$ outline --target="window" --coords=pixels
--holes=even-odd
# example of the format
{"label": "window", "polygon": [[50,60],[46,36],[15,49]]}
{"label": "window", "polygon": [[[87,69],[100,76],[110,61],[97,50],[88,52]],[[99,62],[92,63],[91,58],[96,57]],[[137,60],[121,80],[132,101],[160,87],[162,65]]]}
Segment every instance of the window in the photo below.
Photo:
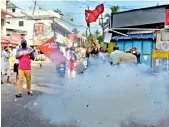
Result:
{"label": "window", "polygon": [[23,27],[24,26],[24,22],[23,21],[19,21],[19,27]]}
{"label": "window", "polygon": [[15,8],[14,9],[13,7],[12,12],[15,12]]}

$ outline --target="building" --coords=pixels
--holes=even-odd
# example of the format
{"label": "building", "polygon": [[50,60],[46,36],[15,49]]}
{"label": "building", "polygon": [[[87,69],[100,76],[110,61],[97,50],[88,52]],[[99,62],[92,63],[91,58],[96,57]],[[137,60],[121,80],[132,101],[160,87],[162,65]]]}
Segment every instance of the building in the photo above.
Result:
{"label": "building", "polygon": [[[64,50],[66,39],[68,39],[68,34],[72,34],[71,33],[67,27],[62,23],[61,16],[59,13],[53,10],[48,10],[46,11],[42,10],[38,10],[33,13],[35,14],[32,14],[32,9],[31,11],[27,11],[14,5],[7,7],[7,10],[13,14],[15,14],[15,18],[11,17],[9,17],[7,18],[7,22],[9,27],[12,26],[13,30],[18,30],[19,33],[25,34],[25,38],[30,46],[35,47],[54,36],[56,37],[56,40],[62,50]],[[10,33],[9,28],[7,32],[8,34]]]}
{"label": "building", "polygon": [[119,47],[121,51],[126,51],[132,48],[133,47],[137,47],[139,50],[141,54],[141,59],[142,63],[144,63],[148,65],[151,65],[152,59],[152,50],[157,49],[155,48],[160,48],[160,44],[162,40],[161,37],[163,35],[162,32],[165,33],[165,37],[169,39],[169,34],[165,28],[167,11],[169,8],[169,4],[167,5],[163,5],[151,7],[136,9],[127,11],[119,12],[112,14],[111,19],[111,30],[114,30],[128,35],[129,36],[125,36],[117,35],[117,33],[113,33],[113,35],[111,39],[111,42],[115,42],[115,45]]}
{"label": "building", "polygon": [[1,45],[2,47],[6,46],[10,44],[10,38],[6,36],[6,17],[9,16],[13,17],[15,16],[11,14],[13,13],[11,13],[6,10],[6,0],[1,0]]}

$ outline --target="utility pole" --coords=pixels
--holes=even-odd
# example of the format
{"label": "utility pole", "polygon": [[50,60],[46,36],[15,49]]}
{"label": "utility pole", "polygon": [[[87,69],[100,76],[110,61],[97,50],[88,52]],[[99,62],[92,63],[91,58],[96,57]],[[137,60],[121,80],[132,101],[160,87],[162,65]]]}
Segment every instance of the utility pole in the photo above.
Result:
{"label": "utility pole", "polygon": [[103,33],[102,38],[104,42],[104,30],[103,19],[103,15],[101,13],[101,21],[102,33],[102,35]]}
{"label": "utility pole", "polygon": [[[91,24],[86,24],[88,25],[89,33],[90,34],[91,34],[90,25]],[[89,7],[88,5],[88,9],[89,11]]]}
{"label": "utility pole", "polygon": [[59,49],[59,45],[56,40],[57,39],[56,35],[55,22],[55,17],[52,17],[51,19],[53,22],[53,27],[54,35],[54,39],[57,45],[58,50]]}
{"label": "utility pole", "polygon": [[36,4],[37,4],[36,0],[34,2],[34,6],[32,15],[34,15],[35,10],[36,8]]}

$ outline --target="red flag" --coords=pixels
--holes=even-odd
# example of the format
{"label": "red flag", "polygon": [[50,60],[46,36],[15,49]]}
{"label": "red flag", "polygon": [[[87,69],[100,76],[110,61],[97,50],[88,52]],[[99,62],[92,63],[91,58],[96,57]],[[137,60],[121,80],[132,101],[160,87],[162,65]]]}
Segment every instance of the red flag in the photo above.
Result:
{"label": "red flag", "polygon": [[99,5],[93,10],[85,10],[86,21],[87,23],[96,22],[96,21],[100,14],[102,14],[104,11],[104,6],[105,5],[101,4]]}
{"label": "red flag", "polygon": [[42,52],[51,60],[56,64],[60,64],[62,62],[66,60],[66,59],[62,54],[59,49],[58,49],[54,39],[54,37],[53,37],[47,41],[43,43],[39,46],[36,48]]}
{"label": "red flag", "polygon": [[169,9],[167,9],[166,12],[166,21],[165,25],[168,26],[169,26]]}

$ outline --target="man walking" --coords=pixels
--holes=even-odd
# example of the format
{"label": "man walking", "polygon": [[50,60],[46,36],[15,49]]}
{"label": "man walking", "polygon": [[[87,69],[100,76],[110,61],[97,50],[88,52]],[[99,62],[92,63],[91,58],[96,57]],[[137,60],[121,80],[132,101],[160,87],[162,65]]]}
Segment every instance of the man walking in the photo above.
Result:
{"label": "man walking", "polygon": [[10,57],[10,53],[8,47],[4,47],[4,50],[2,52],[2,62],[1,63],[2,71],[1,84],[3,84],[3,78],[6,74],[7,76],[7,83],[12,83],[9,81],[10,77],[10,63],[9,59]]}
{"label": "man walking", "polygon": [[113,51],[110,55],[110,64],[112,65],[116,65],[120,64],[121,60],[120,62],[120,57],[124,55],[124,52],[120,51],[119,52],[119,47],[115,47],[114,46]]}
{"label": "man walking", "polygon": [[31,92],[31,59],[34,60],[35,56],[34,58],[34,53],[32,48],[28,48],[27,46],[27,42],[26,40],[22,40],[21,43],[21,48],[17,49],[16,55],[16,59],[20,60],[19,61],[19,79],[17,87],[18,89],[19,94],[16,95],[17,99],[18,98],[22,97],[23,91],[23,83],[24,77],[26,78],[27,88],[27,94],[31,96],[34,95]]}

